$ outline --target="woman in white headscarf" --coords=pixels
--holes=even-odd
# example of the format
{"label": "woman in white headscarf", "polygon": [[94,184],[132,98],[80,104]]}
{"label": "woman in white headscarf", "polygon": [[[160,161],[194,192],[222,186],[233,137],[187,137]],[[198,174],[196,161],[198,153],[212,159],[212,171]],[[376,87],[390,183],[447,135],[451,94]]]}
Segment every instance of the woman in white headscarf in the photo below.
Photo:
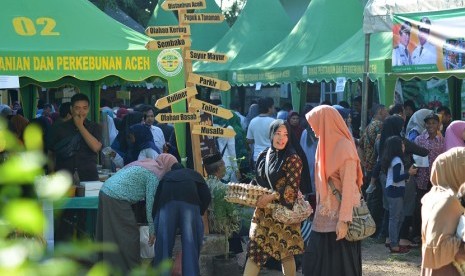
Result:
{"label": "woman in white headscarf", "polygon": [[411,141],[414,142],[416,137],[423,133],[423,132],[426,128],[424,120],[427,116],[434,112],[433,111],[428,109],[420,109],[413,114],[408,123],[406,129],[406,138]]}

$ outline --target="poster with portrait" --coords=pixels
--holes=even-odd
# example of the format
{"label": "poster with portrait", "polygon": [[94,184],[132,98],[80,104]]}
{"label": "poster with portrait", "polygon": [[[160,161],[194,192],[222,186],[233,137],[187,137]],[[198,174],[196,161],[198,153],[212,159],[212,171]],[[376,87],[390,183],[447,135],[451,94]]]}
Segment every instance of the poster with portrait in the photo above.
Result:
{"label": "poster with portrait", "polygon": [[392,70],[395,72],[421,72],[450,71],[463,70],[465,66],[465,9],[452,10],[422,13],[415,13],[394,15],[393,20],[393,29]]}

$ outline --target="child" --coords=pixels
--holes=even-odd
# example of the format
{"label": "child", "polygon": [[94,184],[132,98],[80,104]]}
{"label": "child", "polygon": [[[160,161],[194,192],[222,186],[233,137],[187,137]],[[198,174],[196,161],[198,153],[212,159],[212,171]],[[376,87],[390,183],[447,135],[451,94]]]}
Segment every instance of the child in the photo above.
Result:
{"label": "child", "polygon": [[399,233],[404,218],[403,209],[403,205],[406,179],[411,175],[415,175],[418,169],[413,166],[408,171],[408,173],[404,173],[404,165],[401,158],[405,151],[405,147],[401,138],[397,136],[392,136],[386,140],[385,145],[384,154],[381,163],[381,167],[386,173],[386,183],[385,192],[389,207],[389,229],[390,249],[391,253],[409,253],[409,248],[399,246]]}

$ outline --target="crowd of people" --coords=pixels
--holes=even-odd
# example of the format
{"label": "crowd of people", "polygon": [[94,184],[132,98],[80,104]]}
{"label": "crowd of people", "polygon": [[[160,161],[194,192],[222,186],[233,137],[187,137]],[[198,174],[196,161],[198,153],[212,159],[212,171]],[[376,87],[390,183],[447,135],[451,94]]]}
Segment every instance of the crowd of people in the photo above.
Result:
{"label": "crowd of people", "polygon": [[[247,259],[244,265],[244,275],[258,275],[261,268],[272,260],[280,262],[284,275],[295,275],[300,264],[304,275],[362,275],[361,241],[347,241],[345,237],[352,219],[352,211],[364,195],[377,226],[373,239],[385,244],[391,254],[404,254],[416,247],[422,247],[422,275],[451,275],[463,260],[463,235],[456,234],[457,224],[464,210],[465,178],[463,167],[465,156],[465,121],[453,121],[449,108],[443,106],[436,110],[417,109],[411,101],[390,106],[372,105],[366,129],[361,130],[360,98],[356,98],[352,110],[345,101],[335,105],[325,102],[316,107],[306,106],[302,115],[285,106],[277,113],[273,99],[265,97],[252,104],[245,116],[240,113],[237,105],[233,104],[234,116],[228,120],[214,118],[213,125],[234,129],[236,136],[232,138],[217,138],[215,153],[204,157],[203,161],[207,177],[180,164],[173,126],[156,122],[155,116],[159,111],[148,105],[141,105],[131,109],[102,107],[101,125],[86,119],[90,110],[89,99],[83,94],[77,94],[59,108],[59,116],[54,118],[51,106],[45,105],[35,122],[43,128],[46,150],[50,158],[48,173],[60,170],[77,173],[81,181],[98,181],[97,162],[100,151],[111,157],[111,167],[116,173],[105,181],[99,195],[95,240],[117,244],[117,251],[99,253],[100,258],[126,274],[141,263],[140,231],[138,218],[133,210],[134,204],[145,201],[143,213],[148,229],[148,245],[154,253],[154,266],[173,257],[174,242],[178,229],[181,236],[183,275],[200,275],[199,259],[204,233],[204,214],[208,215],[212,197],[211,190],[217,187],[226,187],[227,183],[250,179],[252,184],[275,190],[274,194],[260,197],[252,216],[246,251]],[[273,218],[269,203],[277,203],[291,209],[300,191],[311,203],[315,210],[311,218],[312,228],[309,238],[303,239],[300,224],[285,224]],[[19,105],[13,107],[1,106],[0,114],[8,120],[10,128],[20,141],[28,122],[21,114]],[[337,199],[330,186],[341,192],[342,200]],[[236,233],[236,248],[242,249],[240,236]]]}

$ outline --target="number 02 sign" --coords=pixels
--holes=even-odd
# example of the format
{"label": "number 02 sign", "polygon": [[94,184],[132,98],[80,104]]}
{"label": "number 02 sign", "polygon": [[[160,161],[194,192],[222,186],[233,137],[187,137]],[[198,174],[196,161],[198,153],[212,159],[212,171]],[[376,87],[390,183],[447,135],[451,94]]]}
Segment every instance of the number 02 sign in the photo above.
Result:
{"label": "number 02 sign", "polygon": [[52,18],[46,17],[41,17],[36,19],[35,22],[31,19],[27,17],[15,17],[12,21],[13,26],[17,34],[23,36],[32,36],[37,34],[37,28],[40,32],[40,35],[45,36],[57,36],[61,33],[53,31],[56,25],[56,21]]}

